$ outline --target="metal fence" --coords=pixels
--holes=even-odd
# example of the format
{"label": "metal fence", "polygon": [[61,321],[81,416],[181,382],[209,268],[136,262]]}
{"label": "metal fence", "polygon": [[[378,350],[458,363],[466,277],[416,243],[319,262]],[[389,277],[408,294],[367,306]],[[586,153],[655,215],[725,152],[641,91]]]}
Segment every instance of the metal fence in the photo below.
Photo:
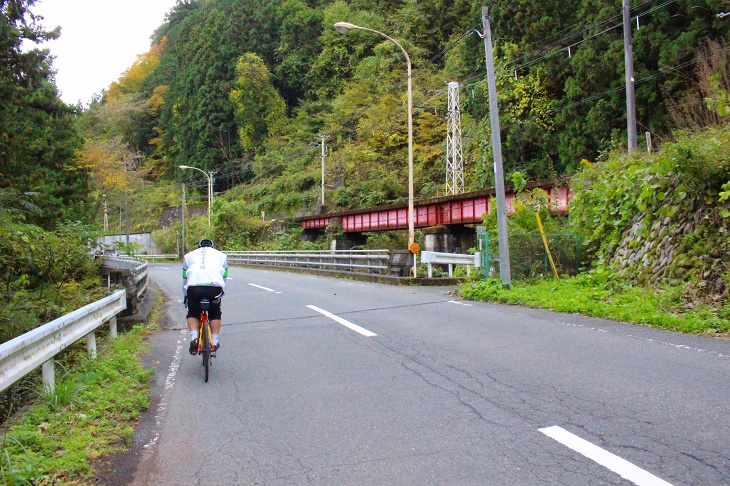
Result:
{"label": "metal fence", "polygon": [[[521,279],[536,276],[547,276],[552,275],[551,265],[540,234],[508,234],[511,275],[513,279]],[[574,275],[578,273],[580,266],[580,253],[579,236],[575,234],[545,234],[548,245],[559,275]],[[479,237],[482,249],[482,266],[487,277],[499,277],[499,253],[497,233],[481,233]]]}
{"label": "metal fence", "polygon": [[179,260],[179,255],[175,254],[159,254],[155,255],[147,254],[138,254],[134,258],[145,260]]}
{"label": "metal fence", "polygon": [[122,285],[127,291],[127,309],[130,314],[137,313],[138,305],[148,287],[148,280],[149,266],[148,262],[139,258],[124,256],[115,256],[113,257],[104,257],[104,263],[102,269],[103,274],[107,276],[109,286],[113,284]]}
{"label": "metal fence", "polygon": [[85,337],[90,356],[94,357],[96,352],[95,330],[105,323],[109,323],[111,336],[116,338],[117,326],[116,316],[126,308],[126,291],[120,290],[111,295],[52,321],[0,345],[0,391],[4,390],[35,369],[41,366],[43,382],[52,389],[55,382],[53,358],[68,346]]}
{"label": "metal fence", "polygon": [[388,274],[390,255],[389,250],[304,250],[294,251],[264,251],[260,252],[248,251],[234,251],[226,252],[229,263],[294,268],[305,268],[325,270],[334,270],[346,272],[381,274]]}

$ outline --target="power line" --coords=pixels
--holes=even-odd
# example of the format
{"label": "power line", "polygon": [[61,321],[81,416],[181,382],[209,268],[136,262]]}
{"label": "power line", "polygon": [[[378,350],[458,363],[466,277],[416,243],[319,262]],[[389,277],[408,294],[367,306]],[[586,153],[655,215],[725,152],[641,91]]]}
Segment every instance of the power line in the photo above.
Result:
{"label": "power line", "polygon": [[[547,113],[539,115],[517,122],[512,123],[503,127],[505,129],[551,115],[561,112],[566,110],[595,100],[626,89],[623,85],[616,88],[612,89],[600,94],[585,98],[560,108],[554,109]],[[666,67],[660,68],[660,71],[656,73],[635,81],[635,86],[660,77],[675,71],[677,71],[696,63],[700,59],[695,59],[670,67]],[[730,50],[729,46],[720,52],[725,52]],[[710,56],[702,56],[701,59],[706,59]]]}
{"label": "power line", "polygon": [[[620,13],[596,23],[573,34],[563,37],[563,38],[551,43],[537,51],[546,53],[533,60],[522,64],[514,68],[515,72],[519,71],[566,50],[570,53],[572,48],[578,45],[608,32],[622,26],[622,23],[615,24],[601,31],[579,41],[560,48],[554,49],[562,43],[579,36],[590,32],[604,25],[615,18],[622,17]],[[633,20],[645,16],[658,9],[675,2],[677,0],[668,0],[661,4],[630,18]],[[521,61],[534,54],[527,54],[506,64],[506,68]],[[647,1],[633,8],[636,10],[651,2]]]}
{"label": "power line", "polygon": [[[549,43],[544,47],[537,50],[537,52],[546,52],[561,44],[579,36],[593,31],[618,18],[623,14],[619,13],[595,23],[576,32]],[[514,69],[519,70],[557,53],[579,44],[622,25],[620,23],[579,42],[574,43],[569,46],[561,48],[548,54],[543,54],[537,59],[529,62]],[[666,2],[645,12],[637,15],[631,19],[647,15],[657,9],[672,3],[677,0],[667,0]],[[524,55],[505,65],[509,66],[523,60],[534,54],[534,53]],[[634,11],[650,3],[653,0],[647,0],[642,3],[634,7]],[[555,36],[574,28],[579,24],[576,24],[555,34]]]}

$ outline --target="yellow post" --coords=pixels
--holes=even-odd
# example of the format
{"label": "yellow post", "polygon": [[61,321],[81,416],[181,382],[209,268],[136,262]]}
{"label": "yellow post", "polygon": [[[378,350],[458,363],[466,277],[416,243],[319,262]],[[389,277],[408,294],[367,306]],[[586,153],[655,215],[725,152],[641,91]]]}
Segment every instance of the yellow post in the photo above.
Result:
{"label": "yellow post", "polygon": [[541,219],[538,212],[536,210],[535,214],[544,246],[546,251],[553,271],[556,278],[560,281],[560,278],[553,260],[549,247],[545,234],[542,224]]}

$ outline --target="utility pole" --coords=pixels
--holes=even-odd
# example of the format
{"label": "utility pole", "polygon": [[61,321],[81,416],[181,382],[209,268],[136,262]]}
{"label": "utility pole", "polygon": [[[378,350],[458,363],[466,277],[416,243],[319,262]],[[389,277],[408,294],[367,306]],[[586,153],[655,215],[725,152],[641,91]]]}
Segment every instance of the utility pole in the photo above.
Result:
{"label": "utility pole", "polygon": [[632,36],[630,20],[630,0],[623,0],[623,18],[624,40],[625,62],[626,95],[627,111],[628,153],[637,149],[636,111],[635,100],[635,86],[633,61]]}
{"label": "utility pole", "polygon": [[448,82],[448,89],[447,139],[446,144],[446,195],[459,194],[463,192],[464,181],[463,164],[463,155],[461,131],[460,105],[459,98],[459,82]]}
{"label": "utility pole", "polygon": [[[126,244],[128,247],[129,243],[129,211],[128,192],[129,191],[125,190],[125,217],[126,239]],[[128,248],[127,251],[129,250]]]}
{"label": "utility pole", "polygon": [[498,239],[500,267],[500,277],[505,288],[511,288],[511,274],[507,228],[507,216],[502,157],[500,128],[498,110],[494,63],[492,49],[491,30],[487,7],[482,7],[482,15],[486,62],[488,82],[489,107],[492,135],[492,145],[494,161],[495,185],[497,204]]}
{"label": "utility pole", "polygon": [[183,182],[182,187],[182,197],[181,212],[182,228],[181,257],[185,256],[185,240],[186,236],[185,223],[186,199],[185,185]]}
{"label": "utility pole", "polygon": [[325,205],[325,149],[325,141],[330,138],[330,135],[320,135],[320,140],[319,145],[321,145],[321,206],[324,207]]}
{"label": "utility pole", "polygon": [[216,171],[210,171],[208,175],[209,179],[209,200],[209,229],[211,224],[212,204],[214,195],[213,180],[213,176],[218,172]]}
{"label": "utility pole", "polygon": [[107,201],[106,194],[103,194],[104,204],[104,211],[103,226],[105,234],[107,233],[109,228],[108,221],[108,206]]}

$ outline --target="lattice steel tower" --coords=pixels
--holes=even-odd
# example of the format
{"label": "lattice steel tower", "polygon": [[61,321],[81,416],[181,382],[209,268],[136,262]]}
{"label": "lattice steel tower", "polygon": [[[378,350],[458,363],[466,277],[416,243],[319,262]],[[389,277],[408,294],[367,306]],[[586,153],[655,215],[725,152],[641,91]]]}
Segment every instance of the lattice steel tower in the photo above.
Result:
{"label": "lattice steel tower", "polygon": [[462,143],[460,113],[459,90],[459,84],[456,82],[448,82],[448,89],[447,137],[446,146],[446,195],[463,193],[464,188],[463,155]]}

